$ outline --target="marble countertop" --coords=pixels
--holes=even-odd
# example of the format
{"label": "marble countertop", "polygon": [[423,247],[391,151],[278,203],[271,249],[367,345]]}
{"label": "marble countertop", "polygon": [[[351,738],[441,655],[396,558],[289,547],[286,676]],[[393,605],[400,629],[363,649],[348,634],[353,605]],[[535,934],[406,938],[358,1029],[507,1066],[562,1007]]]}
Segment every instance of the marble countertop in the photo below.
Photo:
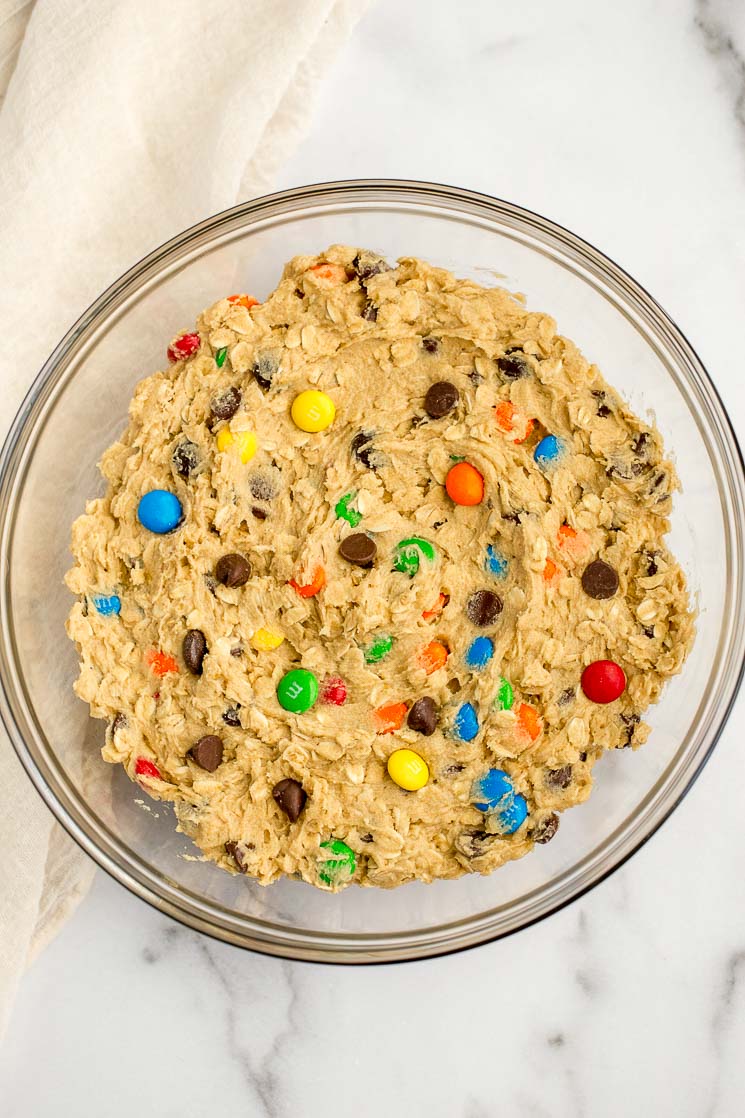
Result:
{"label": "marble countertop", "polygon": [[[745,858],[741,836],[745,779],[742,757],[745,701],[741,698],[709,765],[687,798],[651,842],[604,884],[556,916],[507,940],[449,958],[401,966],[345,970],[266,959],[208,940],[156,913],[99,872],[90,895],[24,981],[0,1060],[0,1113],[6,1118],[238,1115],[244,1116],[490,1118],[517,1112],[524,1118],[622,1118],[634,1114],[700,1118],[739,1118],[745,1107]],[[745,431],[745,393],[740,352],[745,285],[745,10],[740,0],[629,0],[623,5],[575,0],[508,4],[502,0],[466,0],[457,6],[423,0],[378,0],[362,22],[324,90],[314,126],[276,186],[347,177],[408,177],[456,183],[519,202],[569,227],[606,251],[647,287],[683,327],[707,365],[741,434]]]}

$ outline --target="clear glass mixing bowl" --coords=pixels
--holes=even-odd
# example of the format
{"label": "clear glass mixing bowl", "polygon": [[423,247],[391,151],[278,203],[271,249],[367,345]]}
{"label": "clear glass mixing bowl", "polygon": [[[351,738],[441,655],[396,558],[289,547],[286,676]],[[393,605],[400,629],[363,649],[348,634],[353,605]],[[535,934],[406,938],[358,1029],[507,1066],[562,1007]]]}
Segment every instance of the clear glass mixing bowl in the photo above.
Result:
{"label": "clear glass mixing bowl", "polygon": [[[19,757],[48,806],[81,846],[116,879],[163,911],[204,932],[246,947],[295,958],[350,963],[411,959],[449,952],[508,934],[556,910],[600,881],[648,839],[691,786],[717,740],[738,688],[744,655],[743,550],[744,479],[739,447],[717,394],[690,344],[650,296],[610,260],[565,229],[511,204],[455,188],[411,182],[363,181],[323,184],[277,194],[238,206],[187,231],[147,257],[104,293],[63,339],[38,376],[11,430],[0,460],[0,669],[3,685],[0,712]],[[653,413],[678,466],[683,488],[675,501],[671,546],[684,564],[699,611],[697,642],[681,676],[672,681],[651,716],[653,735],[641,752],[620,751],[605,757],[596,769],[596,787],[589,803],[565,814],[555,841],[491,875],[385,891],[352,887],[334,896],[290,880],[265,888],[183,855],[199,853],[176,830],[169,806],[144,799],[120,769],[105,764],[98,754],[105,728],[72,693],[77,656],[62,627],[71,602],[61,579],[70,562],[68,533],[86,498],[103,490],[95,463],[125,425],[128,402],[137,379],[162,366],[165,343],[204,307],[231,290],[249,290],[261,298],[274,287],[286,259],[299,252],[317,252],[334,241],[369,246],[390,256],[418,255],[487,284],[495,279],[527,295],[529,307],[549,311],[639,413]]]}

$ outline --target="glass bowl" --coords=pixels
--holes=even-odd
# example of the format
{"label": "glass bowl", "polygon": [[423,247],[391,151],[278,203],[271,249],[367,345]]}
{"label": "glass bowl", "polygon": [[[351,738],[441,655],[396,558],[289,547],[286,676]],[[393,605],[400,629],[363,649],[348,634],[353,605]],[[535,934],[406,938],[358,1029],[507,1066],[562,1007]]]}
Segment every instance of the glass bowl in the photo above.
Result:
{"label": "glass bowl", "polygon": [[[737,691],[744,654],[743,551],[744,478],[740,453],[724,408],[692,347],[653,299],[616,265],[574,234],[514,205],[460,189],[416,182],[362,181],[325,184],[288,191],[246,203],[195,226],[150,255],[106,291],[70,330],[42,369],[13,424],[0,461],[0,668],[3,684],[1,715],[22,763],[48,805],[68,831],[97,862],[134,893],[190,926],[238,945],[297,959],[350,963],[395,961],[437,955],[492,940],[548,915],[602,880],[651,836],[691,786],[716,742]],[[425,885],[416,882],[391,891],[353,887],[335,896],[287,879],[267,888],[196,860],[197,850],[176,830],[170,806],[146,799],[119,768],[105,764],[98,755],[105,728],[72,693],[77,657],[62,628],[72,600],[61,582],[69,564],[69,527],[87,498],[103,491],[95,463],[124,427],[134,382],[163,365],[166,342],[206,306],[231,290],[249,290],[261,298],[274,287],[284,262],[296,253],[317,252],[335,241],[369,246],[391,257],[417,255],[485,283],[498,281],[527,295],[529,307],[550,312],[637,412],[653,415],[676,461],[683,487],[675,502],[670,543],[685,569],[699,613],[695,646],[682,674],[671,682],[650,717],[654,732],[641,752],[617,751],[600,761],[590,802],[564,815],[555,841],[493,874]]]}

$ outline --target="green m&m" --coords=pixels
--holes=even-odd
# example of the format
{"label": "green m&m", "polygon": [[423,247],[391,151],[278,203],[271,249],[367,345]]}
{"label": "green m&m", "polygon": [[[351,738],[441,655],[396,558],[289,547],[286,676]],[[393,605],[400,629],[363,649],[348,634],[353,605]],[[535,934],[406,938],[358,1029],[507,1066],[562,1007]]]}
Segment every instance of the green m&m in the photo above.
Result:
{"label": "green m&m", "polygon": [[377,663],[390,653],[393,643],[393,639],[391,635],[387,634],[380,634],[364,651],[364,658],[366,663]]}
{"label": "green m&m", "polygon": [[498,690],[493,703],[494,710],[510,710],[514,702],[514,694],[512,686],[506,678],[500,676],[500,681]]}
{"label": "green m&m", "polygon": [[356,492],[349,492],[340,498],[335,507],[335,514],[337,518],[346,520],[353,528],[358,526],[362,519],[362,514],[356,509],[348,507],[356,496]]}
{"label": "green m&m", "polygon": [[319,863],[318,874],[321,881],[331,886],[349,883],[354,875],[356,868],[356,858],[352,849],[341,840],[333,839],[325,841],[320,844],[321,848],[329,852],[330,856]]}
{"label": "green m&m", "polygon": [[319,685],[316,676],[310,671],[303,669],[294,669],[284,674],[277,687],[277,697],[280,704],[285,710],[294,713],[302,713],[311,709],[317,700],[319,691]]}
{"label": "green m&m", "polygon": [[393,564],[395,570],[413,577],[419,569],[423,559],[431,563],[435,561],[436,553],[434,545],[427,540],[420,537],[412,537],[400,541],[394,552]]}

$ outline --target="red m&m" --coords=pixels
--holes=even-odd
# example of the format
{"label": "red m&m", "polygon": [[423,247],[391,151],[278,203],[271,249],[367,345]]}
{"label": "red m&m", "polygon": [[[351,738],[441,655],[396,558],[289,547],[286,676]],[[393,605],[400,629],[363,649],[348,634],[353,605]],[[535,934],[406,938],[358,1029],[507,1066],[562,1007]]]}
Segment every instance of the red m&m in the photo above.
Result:
{"label": "red m&m", "polygon": [[626,685],[626,677],[622,668],[615,662],[608,660],[600,660],[592,663],[586,667],[581,676],[581,684],[583,692],[590,701],[600,704],[605,704],[615,701],[624,692]]}
{"label": "red m&m", "polygon": [[184,333],[177,337],[168,348],[167,353],[168,360],[173,363],[187,358],[193,355],[200,347],[201,341],[199,333]]}

